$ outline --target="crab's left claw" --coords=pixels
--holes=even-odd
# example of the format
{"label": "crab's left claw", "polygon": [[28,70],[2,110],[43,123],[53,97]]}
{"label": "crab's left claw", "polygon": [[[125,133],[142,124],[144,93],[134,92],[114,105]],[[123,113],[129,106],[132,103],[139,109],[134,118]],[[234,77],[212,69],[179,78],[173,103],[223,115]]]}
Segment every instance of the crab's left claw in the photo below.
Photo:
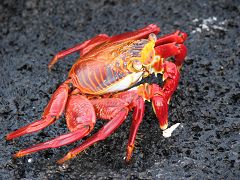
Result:
{"label": "crab's left claw", "polygon": [[155,113],[159,121],[160,128],[163,130],[167,128],[168,126],[168,101],[165,96],[161,95],[157,95],[152,98],[152,106]]}
{"label": "crab's left claw", "polygon": [[166,129],[168,125],[168,119],[167,121],[168,115],[168,105],[171,97],[177,88],[179,82],[179,78],[180,74],[178,70],[176,65],[174,63],[166,61],[163,66],[164,68],[164,72],[163,76],[164,84],[162,88],[157,88],[156,84],[155,86],[154,86],[152,94],[153,94],[152,101],[153,108],[156,115],[159,121],[161,130],[162,129]]}

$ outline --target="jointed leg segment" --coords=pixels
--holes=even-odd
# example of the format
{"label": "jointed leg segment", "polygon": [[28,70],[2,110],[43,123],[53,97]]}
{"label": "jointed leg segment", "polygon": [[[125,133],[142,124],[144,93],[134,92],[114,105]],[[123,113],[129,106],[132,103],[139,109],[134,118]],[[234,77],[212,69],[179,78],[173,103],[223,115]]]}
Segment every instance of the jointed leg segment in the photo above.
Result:
{"label": "jointed leg segment", "polygon": [[75,46],[70,48],[66,50],[64,50],[56,54],[49,64],[48,66],[50,70],[52,67],[59,59],[64,57],[75,52],[77,52],[79,51],[81,56],[82,56],[91,50],[95,47],[107,41],[111,42],[111,43],[115,42],[119,42],[124,41],[136,39],[147,38],[150,33],[154,33],[157,34],[160,30],[160,28],[153,24],[151,24],[147,26],[138,30],[132,32],[128,32],[117,35],[110,37],[108,35],[104,34],[100,34],[93,38]]}
{"label": "jointed leg segment", "polygon": [[89,134],[92,130],[96,122],[96,119],[93,105],[91,103],[88,99],[78,94],[76,95],[71,95],[68,100],[66,107],[66,118],[68,127],[72,132],[60,136],[46,142],[41,143],[33,146],[29,148],[22,150],[15,154],[15,157],[20,157],[31,153],[50,148],[55,148],[72,143],[76,141],[81,139]]}
{"label": "jointed leg segment", "polygon": [[85,141],[78,147],[74,149],[67,153],[68,154],[58,161],[58,163],[62,163],[74,157],[81,152],[91,146],[97,142],[101,140],[103,140],[113,133],[113,131],[119,127],[123,122],[125,120],[128,113],[128,109],[127,108],[123,108],[116,116],[105,125],[95,134],[90,137]]}
{"label": "jointed leg segment", "polygon": [[63,112],[65,108],[66,103],[68,98],[68,94],[70,90],[66,80],[66,82],[61,85],[54,93],[52,96],[52,97],[45,109],[43,114],[41,120],[36,121],[11,133],[6,136],[6,139],[9,140],[16,138],[20,136],[38,131],[43,129],[51,124],[60,117]]}

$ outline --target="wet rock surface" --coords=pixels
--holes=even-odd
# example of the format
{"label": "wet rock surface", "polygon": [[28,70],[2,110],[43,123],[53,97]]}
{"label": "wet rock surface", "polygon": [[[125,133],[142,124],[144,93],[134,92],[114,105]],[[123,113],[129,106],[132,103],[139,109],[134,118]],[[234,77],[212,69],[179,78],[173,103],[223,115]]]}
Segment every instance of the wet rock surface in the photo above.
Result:
{"label": "wet rock surface", "polygon": [[[0,77],[0,179],[53,179],[88,178],[103,179],[107,178],[126,179],[159,179],[183,179],[188,178],[195,179],[199,178],[220,179],[236,179],[240,177],[240,81],[240,3],[236,0],[222,0],[209,2],[205,0],[197,2],[187,1],[47,1],[23,1],[3,0],[0,4]],[[36,134],[24,136],[13,141],[6,142],[4,138],[7,133],[16,129],[39,118],[52,93],[67,77],[68,72],[78,55],[73,54],[60,61],[50,73],[47,68],[47,64],[56,52],[60,51],[101,33],[112,35],[134,30],[154,22],[161,27],[161,34],[166,34],[179,29],[188,33],[189,37],[186,43],[189,53],[181,71],[181,80],[178,88],[171,101],[169,116],[170,125],[180,122],[181,126],[174,131],[171,138],[164,138],[151,107],[147,102],[144,120],[139,130],[137,144],[131,164],[124,164],[125,151],[131,119],[131,114],[127,120],[112,136],[92,147],[74,159],[61,166],[54,163],[69,150],[81,143],[81,141],[61,148],[42,151],[19,159],[12,159],[12,154],[18,150],[63,134],[68,130],[63,117],[53,125]],[[150,83],[157,83],[162,80],[151,77],[145,80]],[[104,122],[98,122],[96,130],[102,126]]]}

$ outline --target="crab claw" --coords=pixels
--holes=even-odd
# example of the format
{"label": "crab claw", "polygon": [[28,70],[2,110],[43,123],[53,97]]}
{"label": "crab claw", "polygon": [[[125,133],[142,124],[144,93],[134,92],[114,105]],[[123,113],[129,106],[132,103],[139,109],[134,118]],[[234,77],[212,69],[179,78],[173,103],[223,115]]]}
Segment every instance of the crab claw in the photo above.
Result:
{"label": "crab claw", "polygon": [[175,64],[177,65],[178,69],[180,69],[183,63],[185,58],[187,55],[187,47],[183,44],[179,44],[178,47],[180,52],[175,57]]}
{"label": "crab claw", "polygon": [[186,42],[187,37],[187,33],[183,32],[180,32],[179,35],[182,39],[182,44],[185,40]]}
{"label": "crab claw", "polygon": [[166,97],[162,95],[157,95],[152,98],[152,106],[155,113],[159,121],[160,128],[163,130],[167,128],[168,126],[168,101]]}

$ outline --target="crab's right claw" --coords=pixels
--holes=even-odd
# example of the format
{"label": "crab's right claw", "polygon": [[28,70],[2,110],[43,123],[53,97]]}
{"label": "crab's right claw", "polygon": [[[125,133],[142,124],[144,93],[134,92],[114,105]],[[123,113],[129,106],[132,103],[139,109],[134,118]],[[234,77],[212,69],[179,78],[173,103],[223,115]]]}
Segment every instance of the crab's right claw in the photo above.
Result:
{"label": "crab's right claw", "polygon": [[163,95],[155,95],[152,99],[152,106],[155,113],[159,121],[160,128],[163,130],[167,128],[168,126],[168,102],[167,98]]}

